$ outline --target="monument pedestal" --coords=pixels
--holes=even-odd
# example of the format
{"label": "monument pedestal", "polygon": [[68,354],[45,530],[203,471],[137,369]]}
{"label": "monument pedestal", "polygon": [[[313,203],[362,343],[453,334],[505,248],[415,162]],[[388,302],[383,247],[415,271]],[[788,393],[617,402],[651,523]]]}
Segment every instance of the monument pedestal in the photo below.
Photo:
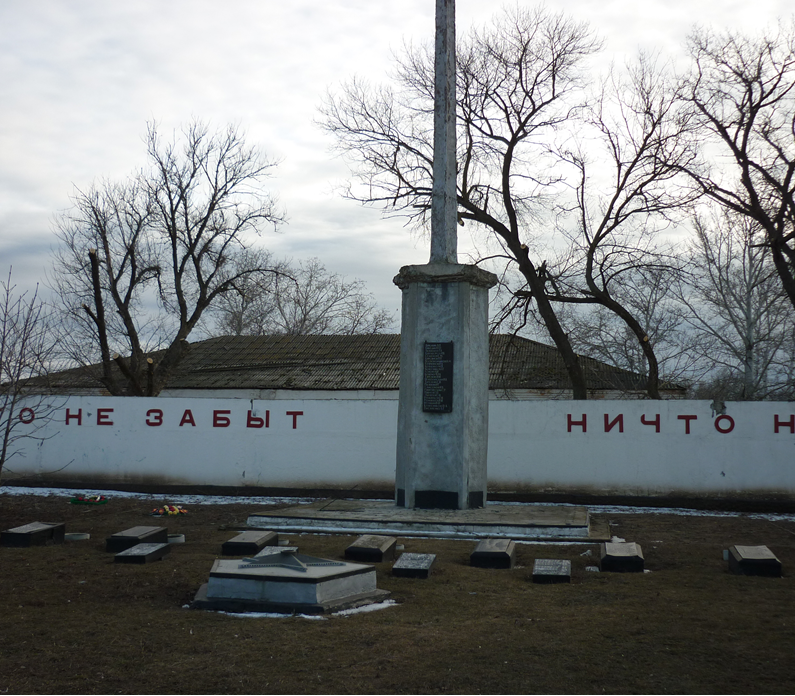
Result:
{"label": "monument pedestal", "polygon": [[487,477],[486,466],[488,439],[488,290],[498,282],[495,275],[471,265],[442,263],[403,267],[393,281],[402,291],[400,386],[396,472],[396,503],[399,507],[461,509],[482,507],[486,501]]}

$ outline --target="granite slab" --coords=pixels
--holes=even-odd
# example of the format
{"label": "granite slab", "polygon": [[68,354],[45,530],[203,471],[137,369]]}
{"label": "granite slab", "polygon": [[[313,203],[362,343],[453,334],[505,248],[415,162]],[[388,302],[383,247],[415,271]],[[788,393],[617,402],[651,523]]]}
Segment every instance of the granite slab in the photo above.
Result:
{"label": "granite slab", "polygon": [[474,567],[497,569],[509,569],[513,567],[515,563],[515,542],[509,539],[482,539],[477,545],[475,549],[470,556],[470,565]]}
{"label": "granite slab", "polygon": [[32,522],[28,524],[3,531],[0,535],[0,546],[11,547],[25,547],[63,543],[65,536],[65,523]]}
{"label": "granite slab", "polygon": [[645,567],[645,561],[642,550],[640,545],[634,542],[607,542],[601,544],[600,569],[604,572],[643,572]]}
{"label": "granite slab", "polygon": [[782,563],[766,545],[756,546],[735,545],[729,548],[728,561],[728,568],[731,573],[739,575],[775,577],[782,577]]}
{"label": "granite slab", "polygon": [[168,543],[168,531],[166,527],[150,526],[137,526],[109,536],[106,540],[106,551],[117,553],[142,543]]}
{"label": "granite slab", "polygon": [[397,542],[396,538],[391,536],[373,535],[362,535],[345,549],[345,558],[350,560],[368,563],[378,563],[394,559]]}
{"label": "granite slab", "polygon": [[434,562],[436,558],[436,554],[403,553],[394,564],[392,568],[392,575],[398,577],[418,578],[425,579],[429,577]]}
{"label": "granite slab", "polygon": [[278,546],[278,534],[272,531],[253,530],[243,532],[223,543],[221,553],[226,556],[239,556],[256,554],[267,546]]}
{"label": "granite slab", "polygon": [[533,566],[532,580],[534,583],[543,584],[571,583],[571,561],[560,559],[536,559]]}
{"label": "granite slab", "polygon": [[120,563],[139,564],[143,564],[162,559],[166,555],[170,553],[171,545],[167,542],[163,543],[141,543],[126,549],[118,553],[114,557],[114,562]]}

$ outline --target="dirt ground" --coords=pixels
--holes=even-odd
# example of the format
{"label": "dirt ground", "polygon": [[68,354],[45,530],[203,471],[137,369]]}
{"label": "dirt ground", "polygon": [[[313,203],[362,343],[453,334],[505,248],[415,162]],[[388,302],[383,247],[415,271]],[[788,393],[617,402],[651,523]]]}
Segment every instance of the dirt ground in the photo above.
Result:
{"label": "dirt ground", "polygon": [[[392,578],[389,563],[377,565],[378,586],[391,592],[396,604],[380,611],[312,620],[300,617],[248,618],[185,608],[207,576],[222,546],[258,507],[238,504],[188,506],[189,514],[176,518],[151,519],[152,501],[118,497],[99,507],[71,505],[65,497],[0,495],[0,530],[36,521],[65,521],[67,532],[89,532],[92,538],[53,546],[0,549],[0,693],[166,693],[795,693],[795,522],[786,520],[653,514],[609,514],[613,534],[642,545],[649,573],[616,574],[585,571],[598,560],[598,545],[520,545],[514,570],[483,570],[468,565],[475,542],[402,538],[406,551],[438,554],[430,579]],[[116,564],[104,548],[105,537],[129,527],[159,523],[187,537],[164,560],[145,565]],[[784,564],[784,578],[741,577],[729,574],[721,551],[734,544],[768,545]],[[353,535],[286,535],[301,552],[340,560]],[[572,584],[541,585],[530,582],[534,558],[566,558],[572,560]]]}

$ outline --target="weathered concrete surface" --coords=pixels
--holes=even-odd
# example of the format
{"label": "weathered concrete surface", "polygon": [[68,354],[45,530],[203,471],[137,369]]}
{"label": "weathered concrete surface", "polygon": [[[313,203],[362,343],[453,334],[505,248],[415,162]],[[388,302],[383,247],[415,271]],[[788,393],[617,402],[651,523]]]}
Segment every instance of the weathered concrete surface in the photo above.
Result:
{"label": "weathered concrete surface", "polygon": [[[483,506],[486,501],[488,433],[488,289],[497,282],[496,276],[473,266],[449,264],[403,267],[394,282],[403,290],[402,307],[401,354],[396,463],[396,503],[405,507],[443,507],[459,509]],[[452,411],[448,413],[423,412],[424,352],[426,343],[453,343]]]}
{"label": "weathered concrete surface", "polygon": [[466,538],[503,537],[526,540],[568,540],[599,541],[611,539],[606,523],[593,523],[586,508],[573,506],[523,506],[493,503],[484,508],[463,510],[447,510],[413,509],[396,507],[392,502],[360,500],[326,500],[284,509],[254,513],[247,520],[248,526],[285,531],[304,531],[327,532],[343,530],[353,533],[405,536],[418,535],[443,538]]}
{"label": "weathered concrete surface", "polygon": [[457,264],[457,226],[456,115],[456,57],[455,34],[455,0],[437,0],[435,18],[435,65],[434,118],[434,146],[431,226],[431,262]]}

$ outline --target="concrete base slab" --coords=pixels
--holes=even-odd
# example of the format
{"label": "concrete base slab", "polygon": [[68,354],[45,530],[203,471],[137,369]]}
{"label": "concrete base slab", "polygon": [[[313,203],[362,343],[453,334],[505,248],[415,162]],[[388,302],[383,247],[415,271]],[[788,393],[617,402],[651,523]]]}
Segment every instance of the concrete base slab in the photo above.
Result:
{"label": "concrete base slab", "polygon": [[0,546],[9,547],[28,547],[40,545],[57,544],[63,543],[65,538],[65,523],[53,523],[33,522],[22,526],[3,531],[0,535]]}
{"label": "concrete base slab", "polygon": [[731,573],[739,575],[778,577],[782,577],[782,566],[779,560],[767,546],[736,546],[729,547],[728,560],[728,566]]}
{"label": "concrete base slab", "polygon": [[349,533],[472,539],[487,537],[500,537],[523,540],[568,541],[600,541],[611,539],[607,523],[594,523],[590,518],[587,508],[575,506],[545,506],[490,503],[484,508],[463,510],[413,509],[398,507],[392,501],[350,500],[324,500],[289,508],[255,513],[249,516],[247,523],[250,527],[288,532]]}
{"label": "concrete base slab", "polygon": [[387,599],[390,595],[389,591],[378,589],[360,594],[313,604],[283,603],[248,599],[207,597],[208,582],[200,587],[191,604],[191,608],[215,611],[223,611],[235,613],[280,613],[291,614],[295,613],[314,614],[330,613],[381,602]]}
{"label": "concrete base slab", "polygon": [[608,572],[643,572],[645,563],[643,554],[640,545],[634,542],[609,542],[601,544],[600,570]]}
{"label": "concrete base slab", "polygon": [[166,543],[144,543],[138,544],[123,551],[118,553],[114,557],[114,562],[118,563],[139,564],[143,564],[163,559],[165,555],[169,554],[171,549],[170,545],[167,541]]}
{"label": "concrete base slab", "polygon": [[245,531],[226,542],[222,543],[222,555],[229,556],[236,556],[253,555],[257,553],[267,546],[278,546],[278,535],[272,531],[257,531]]}
{"label": "concrete base slab", "polygon": [[497,569],[509,569],[513,567],[515,562],[515,542],[508,539],[483,539],[478,544],[470,556],[470,565],[474,567]]}
{"label": "concrete base slab", "polygon": [[209,580],[196,606],[235,611],[271,611],[317,613],[348,604],[384,596],[376,587],[376,574],[374,566],[329,560],[300,554],[295,548],[284,548],[280,552],[259,554],[252,558],[237,560],[218,559],[212,566]]}
{"label": "concrete base slab", "polygon": [[395,553],[397,539],[391,536],[371,535],[367,534],[360,537],[352,544],[345,549],[345,558],[353,561],[357,561],[367,563],[378,563],[393,560]]}
{"label": "concrete base slab", "polygon": [[569,560],[549,559],[536,559],[534,563],[532,578],[533,583],[544,584],[571,583],[571,563]]}
{"label": "concrete base slab", "polygon": [[436,558],[436,554],[403,553],[395,563],[392,568],[392,575],[396,577],[404,577],[425,579],[429,577],[432,566]]}
{"label": "concrete base slab", "polygon": [[117,553],[142,543],[168,543],[168,532],[166,527],[150,526],[137,526],[110,536],[106,538],[106,551]]}

